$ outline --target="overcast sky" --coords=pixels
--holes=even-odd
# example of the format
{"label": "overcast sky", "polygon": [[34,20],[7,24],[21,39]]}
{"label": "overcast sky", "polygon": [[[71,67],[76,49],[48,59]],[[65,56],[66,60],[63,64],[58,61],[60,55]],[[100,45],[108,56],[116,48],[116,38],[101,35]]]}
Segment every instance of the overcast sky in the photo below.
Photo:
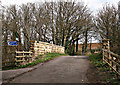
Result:
{"label": "overcast sky", "polygon": [[[75,0],[78,1],[83,1],[87,6],[88,4],[88,6],[92,11],[96,13],[98,9],[99,9],[104,5],[107,3],[115,5],[117,8],[117,5],[120,0]],[[25,4],[29,2],[33,2],[31,3],[35,2],[39,3],[37,2],[44,2],[45,0],[1,0],[2,1],[2,5],[9,5],[14,4],[21,5],[22,3],[26,3]],[[47,0],[45,1],[57,1],[55,0]],[[65,1],[66,1],[67,0],[65,0]]]}

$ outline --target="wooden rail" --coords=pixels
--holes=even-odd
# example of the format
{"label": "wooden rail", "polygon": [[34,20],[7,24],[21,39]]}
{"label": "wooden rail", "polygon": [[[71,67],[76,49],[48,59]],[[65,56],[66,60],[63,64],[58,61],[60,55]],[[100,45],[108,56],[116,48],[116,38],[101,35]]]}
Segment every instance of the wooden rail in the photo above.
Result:
{"label": "wooden rail", "polygon": [[115,71],[118,76],[120,76],[120,56],[110,51],[111,50],[102,49],[103,53],[103,61],[109,65],[112,69],[113,70]]}
{"label": "wooden rail", "polygon": [[28,63],[32,62],[32,52],[28,51],[16,51],[15,64],[16,66],[28,64]]}

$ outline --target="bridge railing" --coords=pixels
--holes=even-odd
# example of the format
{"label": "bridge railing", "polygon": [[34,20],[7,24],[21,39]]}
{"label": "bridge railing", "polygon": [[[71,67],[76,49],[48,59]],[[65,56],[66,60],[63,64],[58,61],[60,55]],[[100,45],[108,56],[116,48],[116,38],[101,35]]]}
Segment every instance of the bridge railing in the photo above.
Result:
{"label": "bridge railing", "polygon": [[112,69],[114,71],[115,71],[118,76],[120,76],[120,56],[114,53],[109,50],[105,49],[102,49],[103,53],[103,62],[107,63]]}

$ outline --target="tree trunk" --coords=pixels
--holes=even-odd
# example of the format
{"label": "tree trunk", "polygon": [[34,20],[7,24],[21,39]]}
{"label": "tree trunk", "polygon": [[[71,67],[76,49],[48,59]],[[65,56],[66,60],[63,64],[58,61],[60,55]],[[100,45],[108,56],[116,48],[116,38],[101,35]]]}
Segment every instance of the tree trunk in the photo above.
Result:
{"label": "tree trunk", "polygon": [[84,55],[84,42],[82,45],[82,55]]}
{"label": "tree trunk", "polygon": [[7,52],[8,43],[7,42],[8,38],[8,34],[6,29],[6,32],[4,36],[5,36],[4,41],[4,53],[5,51],[4,55],[6,58],[8,51]]}
{"label": "tree trunk", "polygon": [[85,35],[85,47],[84,51],[87,52],[87,35],[88,37],[87,32],[86,30]]}
{"label": "tree trunk", "polygon": [[72,46],[73,50],[72,48],[72,55],[76,54],[75,53],[75,42],[73,40]]}
{"label": "tree trunk", "polygon": [[77,38],[76,45],[76,52],[78,52],[78,40]]}
{"label": "tree trunk", "polygon": [[62,46],[64,46],[64,31],[63,29],[62,40]]}
{"label": "tree trunk", "polygon": [[90,43],[90,53],[91,51],[91,41]]}
{"label": "tree trunk", "polygon": [[[118,43],[120,42],[120,0],[118,4],[118,9],[119,21],[119,29],[118,32],[119,30],[118,34],[119,32],[118,39]],[[118,53],[120,56],[120,44],[118,44],[118,47],[119,48],[118,51],[119,49]]]}

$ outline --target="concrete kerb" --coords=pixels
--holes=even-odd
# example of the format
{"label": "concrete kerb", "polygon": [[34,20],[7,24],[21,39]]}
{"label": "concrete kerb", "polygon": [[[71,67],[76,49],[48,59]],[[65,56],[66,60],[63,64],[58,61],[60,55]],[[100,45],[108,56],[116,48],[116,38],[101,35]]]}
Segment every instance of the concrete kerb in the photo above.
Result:
{"label": "concrete kerb", "polygon": [[3,76],[2,79],[2,83],[9,83],[9,81],[13,80],[13,79],[22,75],[28,72],[30,72],[36,69],[41,65],[43,65],[43,63],[41,63],[39,64],[34,66],[30,68],[24,68],[20,69],[10,70],[2,71]]}
{"label": "concrete kerb", "polygon": [[[21,68],[21,69],[15,69],[15,70],[6,70],[6,71],[2,71],[3,77],[2,77],[2,83],[8,83],[15,78],[18,77],[28,72],[30,72],[38,68],[40,66],[46,63],[47,62],[41,63],[34,66],[30,68]],[[59,57],[56,57],[50,60],[49,62]],[[12,75],[10,74],[11,71]],[[8,76],[5,78],[5,76]],[[61,56],[62,57],[62,56]],[[9,75],[8,74],[9,74]],[[3,78],[4,77],[4,78]]]}

